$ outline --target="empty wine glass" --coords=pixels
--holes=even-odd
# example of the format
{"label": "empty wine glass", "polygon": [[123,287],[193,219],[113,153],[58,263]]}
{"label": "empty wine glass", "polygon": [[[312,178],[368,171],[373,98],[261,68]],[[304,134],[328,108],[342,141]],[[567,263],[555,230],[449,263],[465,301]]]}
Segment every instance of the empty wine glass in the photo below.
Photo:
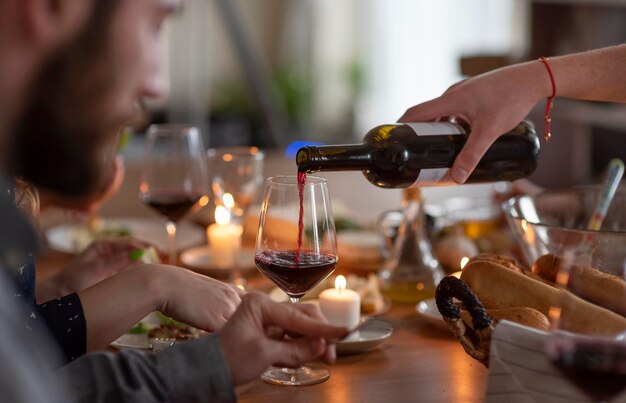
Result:
{"label": "empty wine glass", "polygon": [[[232,219],[236,225],[243,225],[243,221],[250,206],[255,200],[260,186],[263,180],[263,169],[264,153],[256,147],[226,147],[224,148],[209,149],[207,153],[211,179],[211,189],[217,206],[223,206],[230,212]],[[241,288],[245,288],[246,282],[237,265],[237,259],[235,259],[234,267],[231,268],[229,282]]]}
{"label": "empty wine glass", "polygon": [[[296,303],[309,291],[332,273],[337,262],[336,235],[326,180],[318,177],[310,177],[299,187],[297,176],[278,176],[267,179],[265,187],[257,236],[255,256],[256,267],[290,297],[291,302]],[[270,383],[282,385],[305,385],[318,383],[328,379],[330,375],[328,369],[319,365],[308,364],[295,369],[271,367],[262,375],[261,379]]]}
{"label": "empty wine glass", "polygon": [[152,208],[166,219],[166,228],[168,235],[168,249],[169,263],[175,263],[177,256],[176,233],[176,223],[191,210],[196,206],[200,207],[208,202],[207,191],[207,168],[204,147],[199,130],[192,126],[173,124],[153,125],[148,128],[139,197],[142,202]]}
{"label": "empty wine glass", "polygon": [[[215,197],[216,204],[221,204],[230,209],[235,219],[241,220],[245,215],[250,205],[255,201],[258,190],[263,180],[263,167],[264,153],[256,147],[227,147],[223,148],[209,149],[207,153],[211,177],[211,190]],[[229,199],[227,194],[232,196],[232,203]]]}

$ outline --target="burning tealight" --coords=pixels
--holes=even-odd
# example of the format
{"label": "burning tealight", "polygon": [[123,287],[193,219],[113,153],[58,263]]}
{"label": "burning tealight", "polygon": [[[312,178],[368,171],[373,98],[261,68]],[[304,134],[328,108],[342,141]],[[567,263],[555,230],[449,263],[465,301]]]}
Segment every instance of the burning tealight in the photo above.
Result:
{"label": "burning tealight", "polygon": [[215,217],[216,223],[211,225],[207,229],[207,236],[213,260],[216,267],[223,268],[233,268],[241,246],[242,226],[230,223],[230,212],[222,206],[217,206],[215,213]]}
{"label": "burning tealight", "polygon": [[331,325],[343,326],[351,330],[358,326],[360,319],[360,295],[356,292],[346,288],[346,278],[342,275],[338,275],[335,281],[335,288],[324,290],[319,297],[319,303],[321,311]]}
{"label": "burning tealight", "polygon": [[457,278],[460,278],[463,269],[469,261],[469,258],[467,257],[463,257],[460,262],[460,270],[451,274],[453,276]]}

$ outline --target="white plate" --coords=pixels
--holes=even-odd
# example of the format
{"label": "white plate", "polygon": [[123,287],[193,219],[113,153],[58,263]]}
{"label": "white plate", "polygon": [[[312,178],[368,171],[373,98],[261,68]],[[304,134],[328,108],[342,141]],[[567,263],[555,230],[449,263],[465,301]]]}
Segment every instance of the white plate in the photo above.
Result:
{"label": "white plate", "polygon": [[442,330],[448,331],[448,326],[439,312],[434,298],[431,299],[423,300],[416,305],[416,310],[418,315],[425,321]]}
{"label": "white plate", "polygon": [[336,349],[338,354],[354,354],[369,351],[385,341],[393,332],[393,327],[388,323],[379,319],[369,319],[355,331],[351,333],[344,339],[336,343]]}
{"label": "white plate", "polygon": [[[214,265],[214,261],[212,257],[210,247],[206,246],[201,246],[185,250],[180,256],[180,258],[184,265],[210,275],[219,276],[224,276],[230,274],[233,268],[222,268]],[[254,250],[250,249],[243,249],[238,255],[238,267],[240,271],[244,272],[256,269],[255,268],[254,257]]]}
{"label": "white plate", "polygon": [[149,350],[151,349],[149,339],[147,334],[128,334],[128,333],[121,336],[110,344],[117,349],[128,349]]}
{"label": "white plate", "polygon": [[[132,237],[152,244],[163,251],[167,250],[167,236],[164,221],[159,219],[125,218],[106,219],[104,228],[127,228]],[[55,250],[67,253],[78,254],[94,239],[84,224],[63,224],[50,228],[46,233],[46,239],[49,246]],[[187,222],[180,222],[177,227],[177,240],[178,250],[183,250],[206,242],[205,234],[202,228]]]}
{"label": "white plate", "polygon": [[[111,346],[120,349],[130,348],[131,349],[150,350],[150,341],[147,333],[139,334],[132,334],[126,333],[111,343]],[[149,329],[158,326],[161,322],[156,312],[152,312],[139,322],[142,323]]]}

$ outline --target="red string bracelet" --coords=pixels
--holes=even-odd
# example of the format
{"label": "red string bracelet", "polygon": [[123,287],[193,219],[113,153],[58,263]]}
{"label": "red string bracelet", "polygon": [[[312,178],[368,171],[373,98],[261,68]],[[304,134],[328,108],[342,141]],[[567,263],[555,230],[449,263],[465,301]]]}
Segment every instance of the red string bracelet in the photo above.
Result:
{"label": "red string bracelet", "polygon": [[547,98],[544,116],[545,123],[544,136],[546,142],[550,140],[551,134],[550,126],[551,122],[551,110],[553,106],[554,98],[556,94],[556,86],[554,76],[548,62],[548,57],[540,57],[538,60],[545,65],[550,78],[552,89],[552,95]]}

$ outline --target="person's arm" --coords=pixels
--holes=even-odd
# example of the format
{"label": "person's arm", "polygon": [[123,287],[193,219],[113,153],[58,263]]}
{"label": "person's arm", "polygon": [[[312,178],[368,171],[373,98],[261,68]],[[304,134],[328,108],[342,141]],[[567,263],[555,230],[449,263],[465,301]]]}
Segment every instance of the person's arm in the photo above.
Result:
{"label": "person's arm", "polygon": [[158,353],[142,352],[131,350],[124,350],[117,353],[107,352],[90,353],[61,368],[57,372],[58,380],[66,386],[67,393],[64,402],[160,402],[167,401],[184,403],[201,401],[220,402],[233,402],[237,400],[227,366],[217,336],[211,335],[198,340],[183,342]]}
{"label": "person's arm", "polygon": [[158,353],[150,353],[127,350],[116,353],[95,353],[89,354],[60,369],[58,373],[61,383],[65,384],[69,392],[65,402],[147,402],[160,401],[193,402],[201,401],[222,402],[236,401],[233,386],[243,385],[255,379],[270,365],[287,365],[293,368],[321,357],[331,364],[335,359],[333,342],[347,334],[347,329],[327,324],[316,307],[309,304],[279,304],[270,300],[266,295],[252,293],[245,296],[238,310],[219,333],[199,340],[179,343]]}
{"label": "person's arm", "polygon": [[102,348],[117,338],[152,311],[159,311],[177,320],[207,331],[214,331],[220,329],[235,310],[240,302],[243,292],[235,287],[196,273],[174,266],[148,264],[135,267],[112,276],[78,293],[81,301],[87,327],[87,352]]}
{"label": "person's arm", "polygon": [[[401,122],[430,121],[448,117],[455,117],[466,121],[472,128],[471,135],[452,167],[451,176],[458,183],[463,183],[467,178],[491,144],[502,134],[510,130],[526,117],[536,103],[552,94],[551,81],[546,68],[540,61],[531,61],[498,69],[460,82],[452,86],[441,96],[408,109],[401,118]],[[590,100],[621,102],[626,102],[626,76],[622,67],[626,58],[626,44],[570,55],[550,58],[549,63],[555,79],[556,87],[556,96]]]}
{"label": "person's arm", "polygon": [[146,249],[150,244],[134,239],[106,239],[92,242],[89,247],[54,275],[43,279],[38,278],[36,284],[36,301],[47,301],[81,291],[107,278],[140,262],[132,259],[130,254],[134,251]]}

